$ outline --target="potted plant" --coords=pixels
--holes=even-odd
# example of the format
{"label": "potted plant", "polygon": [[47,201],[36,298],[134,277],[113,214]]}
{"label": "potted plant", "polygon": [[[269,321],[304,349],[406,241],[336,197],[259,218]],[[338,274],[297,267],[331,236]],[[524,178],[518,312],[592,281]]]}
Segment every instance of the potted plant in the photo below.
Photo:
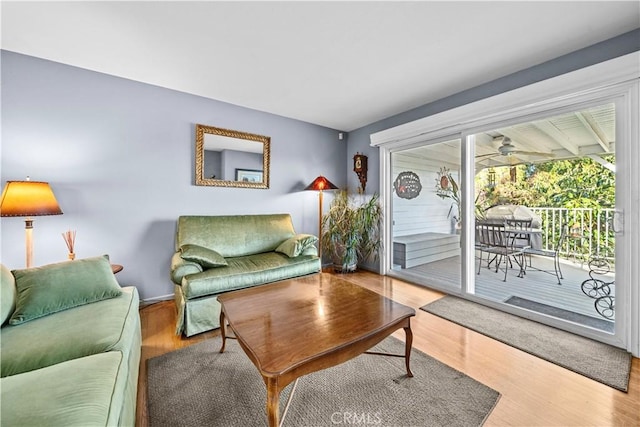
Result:
{"label": "potted plant", "polygon": [[345,189],[336,193],[329,210],[322,218],[322,247],[324,252],[331,257],[335,271],[346,272],[355,271],[359,262],[367,259],[372,255],[376,260],[382,244],[380,233],[382,214],[382,209],[379,203],[379,197],[376,193],[368,201],[360,203],[349,195]]}

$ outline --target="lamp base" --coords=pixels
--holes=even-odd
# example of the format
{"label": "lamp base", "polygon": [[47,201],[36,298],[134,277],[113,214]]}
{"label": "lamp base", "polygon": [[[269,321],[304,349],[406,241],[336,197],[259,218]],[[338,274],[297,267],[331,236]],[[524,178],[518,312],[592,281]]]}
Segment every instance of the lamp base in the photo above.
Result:
{"label": "lamp base", "polygon": [[32,239],[33,231],[33,219],[28,217],[25,221],[25,229],[26,251],[26,268],[31,268],[33,264],[33,237]]}

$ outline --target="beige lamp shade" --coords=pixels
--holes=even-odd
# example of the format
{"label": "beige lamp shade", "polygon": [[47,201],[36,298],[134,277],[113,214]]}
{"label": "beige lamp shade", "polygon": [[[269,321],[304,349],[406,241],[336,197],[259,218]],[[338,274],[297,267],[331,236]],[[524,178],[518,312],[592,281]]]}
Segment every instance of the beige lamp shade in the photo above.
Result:
{"label": "beige lamp shade", "polygon": [[29,181],[7,181],[6,185],[3,191],[0,206],[0,213],[2,217],[22,216],[27,217],[49,215],[58,215],[63,213],[59,206],[52,190],[47,182]]}
{"label": "beige lamp shade", "polygon": [[33,265],[33,244],[32,239],[33,225],[33,221],[32,217],[36,216],[53,215],[63,214],[52,191],[52,190],[47,182],[28,181],[7,181],[0,200],[0,215],[3,217],[26,217],[25,222],[26,250],[26,267],[29,268]]}

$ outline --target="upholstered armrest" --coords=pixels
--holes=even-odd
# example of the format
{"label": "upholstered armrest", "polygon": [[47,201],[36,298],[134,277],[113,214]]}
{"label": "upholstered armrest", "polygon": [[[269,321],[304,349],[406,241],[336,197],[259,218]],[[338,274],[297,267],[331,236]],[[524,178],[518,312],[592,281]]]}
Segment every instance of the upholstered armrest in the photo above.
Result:
{"label": "upholstered armrest", "polygon": [[300,255],[302,256],[306,256],[311,255],[309,256],[314,256],[318,255],[318,250],[316,245],[314,244],[306,248],[302,251]]}
{"label": "upholstered armrest", "polygon": [[203,269],[201,265],[195,262],[189,261],[182,259],[181,255],[181,251],[177,251],[172,257],[171,264],[171,278],[174,283],[180,285],[183,277],[187,275],[199,273],[203,271]]}

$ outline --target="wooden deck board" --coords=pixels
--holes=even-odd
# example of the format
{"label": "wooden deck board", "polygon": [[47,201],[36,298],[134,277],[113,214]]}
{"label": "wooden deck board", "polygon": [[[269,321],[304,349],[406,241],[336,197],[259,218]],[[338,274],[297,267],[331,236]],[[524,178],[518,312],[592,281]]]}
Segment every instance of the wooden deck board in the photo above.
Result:
{"label": "wooden deck board", "polygon": [[[516,296],[597,319],[606,320],[596,312],[593,299],[585,295],[581,289],[582,282],[589,278],[589,272],[585,266],[581,267],[579,263],[563,260],[561,267],[564,278],[559,286],[555,275],[533,270],[528,270],[524,278],[517,278],[518,268],[510,269],[507,276],[507,281],[503,283],[504,271],[487,270],[484,263],[479,275],[475,275],[475,282],[476,295],[495,301],[504,302],[512,296]],[[426,285],[433,284],[459,288],[461,279],[461,268],[460,257],[453,257],[405,269],[394,268],[395,272],[404,274],[418,282]],[[537,268],[553,270],[552,259],[542,257],[534,257],[532,261]],[[613,281],[611,273],[608,277],[596,276],[607,281]],[[615,286],[612,286],[612,294],[614,294]],[[477,272],[477,263],[476,259],[475,271]]]}

